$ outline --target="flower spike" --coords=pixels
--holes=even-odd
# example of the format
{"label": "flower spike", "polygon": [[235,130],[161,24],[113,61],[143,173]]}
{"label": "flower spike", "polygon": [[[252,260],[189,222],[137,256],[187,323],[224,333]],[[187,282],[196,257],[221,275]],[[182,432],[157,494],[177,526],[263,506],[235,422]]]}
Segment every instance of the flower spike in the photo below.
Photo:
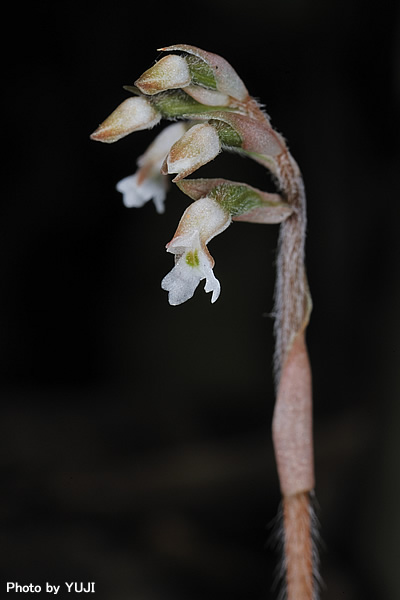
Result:
{"label": "flower spike", "polygon": [[[274,447],[283,501],[284,543],[287,600],[317,600],[317,570],[318,563],[313,536],[313,510],[311,501],[314,485],[311,376],[305,341],[305,331],[310,316],[311,304],[304,261],[306,224],[305,193],[301,173],[283,138],[271,125],[269,119],[255,99],[251,98],[243,82],[229,63],[220,56],[186,44],[178,44],[160,49],[168,53],[137,79],[136,85],[125,87],[136,96],[124,101],[99,127],[90,137],[97,141],[114,142],[134,131],[153,127],[163,118],[170,121],[183,120],[166,128],[138,161],[138,172],[118,182],[117,189],[122,193],[125,206],[141,206],[152,197],[158,212],[163,212],[168,174],[177,174],[173,180],[193,201],[185,211],[167,251],[175,255],[175,265],[162,281],[162,288],[167,291],[170,305],[179,305],[192,297],[200,281],[205,280],[205,292],[211,292],[211,302],[215,302],[220,294],[220,284],[213,272],[214,262],[206,245],[212,238],[226,229],[232,221],[256,223],[280,223],[275,292],[275,353],[274,360],[277,397],[272,426]],[[247,184],[221,179],[184,179],[189,175],[216,157],[221,150],[234,151],[261,164],[271,172],[277,188],[275,193],[266,193]]]}

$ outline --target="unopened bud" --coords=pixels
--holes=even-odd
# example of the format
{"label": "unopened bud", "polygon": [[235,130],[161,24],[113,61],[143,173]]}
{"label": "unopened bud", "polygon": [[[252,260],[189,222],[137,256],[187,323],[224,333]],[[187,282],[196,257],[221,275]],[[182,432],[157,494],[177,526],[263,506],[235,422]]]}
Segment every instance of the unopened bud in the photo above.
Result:
{"label": "unopened bud", "polygon": [[213,160],[218,154],[221,148],[219,137],[217,132],[213,126],[207,123],[204,123],[195,125],[173,145],[164,163],[162,173],[175,173],[179,174],[172,180],[176,182],[190,174],[201,166]]}
{"label": "unopened bud", "polygon": [[138,96],[129,98],[122,102],[96,130],[90,137],[94,140],[109,143],[114,142],[135,131],[151,128],[161,120],[161,115],[153,107],[145,97]]}
{"label": "unopened bud", "polygon": [[192,82],[228,95],[242,102],[248,98],[248,92],[243,82],[229,63],[224,59],[218,55],[202,50],[196,47],[184,44],[179,44],[159,49],[165,51],[182,51],[197,59],[189,61],[191,73]]}
{"label": "unopened bud", "polygon": [[190,84],[191,80],[191,76],[187,62],[183,57],[176,55],[168,55],[160,60],[152,67],[145,72],[134,84],[145,94],[151,95],[171,89],[175,89],[184,87]]}

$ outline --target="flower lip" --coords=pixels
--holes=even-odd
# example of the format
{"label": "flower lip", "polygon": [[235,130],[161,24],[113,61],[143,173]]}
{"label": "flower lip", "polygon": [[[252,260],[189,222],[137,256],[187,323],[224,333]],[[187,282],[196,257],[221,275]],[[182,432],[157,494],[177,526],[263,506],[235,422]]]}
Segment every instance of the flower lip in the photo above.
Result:
{"label": "flower lip", "polygon": [[199,248],[189,250],[180,256],[179,256],[174,267],[171,272],[164,277],[161,283],[161,288],[169,292],[169,303],[175,306],[183,303],[192,297],[200,281],[206,279],[205,288],[205,292],[212,292],[211,302],[214,303],[218,298],[220,294],[220,283],[213,273],[212,267],[206,254]]}

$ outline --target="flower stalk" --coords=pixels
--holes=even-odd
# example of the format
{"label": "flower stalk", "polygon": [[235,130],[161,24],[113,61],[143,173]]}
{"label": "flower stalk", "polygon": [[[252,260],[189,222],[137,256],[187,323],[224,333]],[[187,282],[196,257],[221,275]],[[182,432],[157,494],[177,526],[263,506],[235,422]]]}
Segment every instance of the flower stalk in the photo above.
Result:
{"label": "flower stalk", "polygon": [[[215,302],[220,294],[220,284],[213,271],[214,261],[206,245],[233,222],[280,223],[275,296],[275,332],[276,342],[274,359],[276,392],[277,397],[273,416],[272,433],[283,506],[285,587],[287,600],[316,600],[318,595],[316,554],[314,541],[312,501],[315,486],[313,457],[311,372],[305,338],[311,307],[305,264],[306,200],[301,173],[282,136],[273,129],[267,116],[248,92],[243,82],[225,59],[190,45],[173,45],[160,50],[170,52],[136,80],[135,86],[125,87],[135,95],[121,104],[91,136],[94,140],[113,142],[133,131],[152,127],[162,119],[184,121],[184,129],[178,131],[176,122],[171,128],[139,161],[139,172],[128,183],[124,180],[118,185],[126,204],[139,206],[152,197],[159,212],[163,211],[164,191],[161,198],[150,184],[156,179],[163,190],[169,174],[175,174],[173,181],[193,202],[187,208],[167,249],[175,258],[175,266],[162,280],[162,288],[168,292],[170,305],[178,305],[192,297],[200,281],[205,280],[205,292],[212,292],[211,301]],[[220,179],[185,179],[189,175],[214,158],[223,150],[237,152],[261,164],[271,172],[276,182],[276,193],[263,192],[247,184]]]}

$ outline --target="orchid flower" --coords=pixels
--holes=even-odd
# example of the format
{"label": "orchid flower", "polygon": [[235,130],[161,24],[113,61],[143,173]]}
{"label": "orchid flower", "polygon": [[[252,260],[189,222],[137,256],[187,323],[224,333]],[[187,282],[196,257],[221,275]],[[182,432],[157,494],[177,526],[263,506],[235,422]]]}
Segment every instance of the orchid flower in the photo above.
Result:
{"label": "orchid flower", "polygon": [[164,159],[170,148],[185,132],[187,128],[185,123],[179,122],[168,126],[158,135],[142,156],[136,161],[139,168],[135,174],[126,177],[117,183],[116,189],[123,194],[123,202],[126,207],[141,207],[148,201],[152,199],[159,214],[164,212],[164,202],[166,197],[168,186],[168,179],[160,172]]}
{"label": "orchid flower", "polygon": [[175,265],[171,272],[163,279],[161,285],[163,289],[169,292],[169,304],[174,305],[179,305],[192,297],[201,280],[206,279],[205,292],[212,292],[211,302],[214,303],[218,299],[220,292],[220,284],[213,273],[214,260],[209,253],[206,244],[214,237],[228,227],[231,221],[231,215],[223,209],[215,199],[205,197],[191,204],[184,213],[173,238],[167,245],[167,251],[175,255]]}

